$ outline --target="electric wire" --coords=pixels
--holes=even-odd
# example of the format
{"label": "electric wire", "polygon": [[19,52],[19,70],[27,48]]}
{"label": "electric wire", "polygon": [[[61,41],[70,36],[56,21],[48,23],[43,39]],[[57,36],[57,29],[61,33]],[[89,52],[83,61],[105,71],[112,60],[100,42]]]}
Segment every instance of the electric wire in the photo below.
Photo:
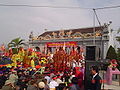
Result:
{"label": "electric wire", "polygon": [[120,8],[120,4],[119,6],[112,6],[99,8],[95,8],[95,10],[104,9],[109,9],[116,8]]}
{"label": "electric wire", "polygon": [[60,8],[73,9],[93,9],[97,10],[102,9],[109,9],[116,8],[120,8],[120,5],[116,6],[110,6],[97,8],[88,8],[80,7],[68,6],[69,7],[65,6],[57,6],[43,5],[44,6],[40,5],[34,5],[20,4],[4,4],[0,3],[0,6],[13,7],[36,7],[40,8],[38,7],[49,8]]}
{"label": "electric wire", "polygon": [[27,5],[23,4],[25,5],[20,4],[22,5],[14,4],[0,4],[0,6],[4,6],[13,7],[38,7],[39,9],[39,7],[43,8],[41,7],[46,8],[61,8],[74,9],[91,9],[93,8],[88,8],[78,7],[68,6],[70,7],[64,6],[55,6],[43,5],[45,6],[39,5]]}

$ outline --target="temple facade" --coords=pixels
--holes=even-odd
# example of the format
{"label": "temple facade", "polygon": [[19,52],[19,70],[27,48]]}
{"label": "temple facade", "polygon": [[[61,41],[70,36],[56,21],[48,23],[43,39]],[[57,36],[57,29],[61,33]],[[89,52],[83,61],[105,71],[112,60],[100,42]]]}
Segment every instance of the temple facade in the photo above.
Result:
{"label": "temple facade", "polygon": [[[92,27],[82,28],[75,29],[61,30],[51,31],[47,31],[40,35],[36,37],[34,37],[32,31],[29,37],[29,45],[33,47],[37,47],[36,46],[41,48],[41,51],[44,51],[44,53],[47,53],[46,49],[50,48],[49,49],[49,51],[53,54],[56,49],[56,48],[60,47],[64,47],[67,53],[68,51],[68,54],[71,47],[82,48],[80,49],[84,50],[84,55],[86,56],[89,51],[90,51],[89,48],[94,47],[95,56],[98,56],[94,58],[97,60],[102,58],[103,60],[106,56],[106,53],[108,48],[109,40],[109,31],[107,26],[105,25],[103,26]],[[88,51],[87,50],[88,47]]]}

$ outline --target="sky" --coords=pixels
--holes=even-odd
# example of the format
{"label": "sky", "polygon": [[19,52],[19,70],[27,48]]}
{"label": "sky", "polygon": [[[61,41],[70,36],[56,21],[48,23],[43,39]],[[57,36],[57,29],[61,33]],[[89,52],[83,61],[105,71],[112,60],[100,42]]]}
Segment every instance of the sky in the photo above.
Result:
{"label": "sky", "polygon": [[[0,6],[0,45],[4,43],[5,44],[9,43],[12,39],[14,39],[18,37],[21,37],[21,39],[26,39],[24,40],[28,41],[28,38],[31,31],[33,31],[35,37],[45,32],[45,28],[46,29],[49,31],[59,30],[72,29],[87,27],[92,27],[93,25],[93,12],[92,8],[106,7],[109,6],[119,6],[120,4],[120,0],[0,0],[0,4],[19,5],[28,5],[39,6],[43,6],[70,7],[82,7],[80,8],[60,8],[40,7],[16,7],[4,6]],[[120,17],[119,19],[120,13],[120,8],[115,8],[111,9],[104,9],[98,10],[96,11],[101,24],[108,23],[110,22],[108,21],[112,21],[111,28],[114,28],[112,29],[117,30],[120,26]],[[99,25],[96,19],[96,26],[98,26]],[[84,8],[91,8],[89,9],[82,9]]]}

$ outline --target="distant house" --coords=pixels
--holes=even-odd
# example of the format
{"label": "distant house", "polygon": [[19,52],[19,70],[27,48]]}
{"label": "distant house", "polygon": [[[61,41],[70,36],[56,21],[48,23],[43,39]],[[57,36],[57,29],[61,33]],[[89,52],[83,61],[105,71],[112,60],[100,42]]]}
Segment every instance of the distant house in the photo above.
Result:
{"label": "distant house", "polygon": [[53,54],[54,50],[55,52],[56,47],[65,47],[66,49],[67,50],[72,47],[76,47],[77,48],[79,47],[84,48],[84,53],[86,56],[87,52],[92,52],[86,49],[89,48],[87,49],[95,47],[93,51],[95,52],[95,59],[100,59],[101,57],[104,58],[106,54],[106,52],[108,48],[109,37],[108,32],[109,34],[108,29],[108,27],[104,26],[98,26],[96,27],[90,27],[74,29],[62,30],[51,31],[47,31],[37,37],[34,38],[33,35],[29,40],[29,44],[32,46],[37,46],[41,48],[49,48]]}

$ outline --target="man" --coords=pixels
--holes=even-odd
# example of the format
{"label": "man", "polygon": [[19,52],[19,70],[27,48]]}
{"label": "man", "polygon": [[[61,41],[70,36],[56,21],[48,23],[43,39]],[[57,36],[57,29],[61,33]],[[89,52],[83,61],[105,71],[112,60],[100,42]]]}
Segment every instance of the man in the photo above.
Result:
{"label": "man", "polygon": [[99,75],[99,70],[97,66],[92,66],[91,70],[92,76],[91,86],[91,90],[101,90],[101,77]]}

